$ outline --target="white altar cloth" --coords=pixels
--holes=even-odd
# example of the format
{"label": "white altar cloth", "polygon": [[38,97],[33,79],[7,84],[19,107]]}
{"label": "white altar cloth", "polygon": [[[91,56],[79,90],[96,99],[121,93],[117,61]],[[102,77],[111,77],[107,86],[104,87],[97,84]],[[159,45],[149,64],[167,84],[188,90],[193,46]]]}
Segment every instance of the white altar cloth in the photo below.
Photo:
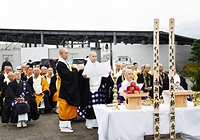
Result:
{"label": "white altar cloth", "polygon": [[[98,124],[98,130],[99,140],[143,140],[145,135],[152,135],[154,131],[153,126],[153,106],[142,106],[142,110],[127,110],[124,105],[119,106],[120,110],[114,110],[113,111],[111,107],[106,107],[106,105],[93,105],[97,120]],[[194,107],[192,102],[188,102],[188,107],[184,108],[175,108],[176,126],[176,133],[180,133],[191,136],[196,137],[200,137],[200,120],[199,122],[200,114],[200,107]],[[169,105],[163,104],[161,104],[159,114],[160,112],[160,133],[163,134],[169,134]]]}

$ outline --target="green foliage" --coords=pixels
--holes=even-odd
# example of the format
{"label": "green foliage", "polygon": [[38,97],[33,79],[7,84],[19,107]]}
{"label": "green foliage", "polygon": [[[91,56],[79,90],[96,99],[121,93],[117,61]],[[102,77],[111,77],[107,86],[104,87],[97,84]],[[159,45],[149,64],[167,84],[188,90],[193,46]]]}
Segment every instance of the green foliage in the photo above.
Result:
{"label": "green foliage", "polygon": [[196,75],[198,72],[198,68],[199,70],[200,66],[197,65],[199,64],[187,64],[183,67],[183,71],[185,75],[190,77]]}
{"label": "green foliage", "polygon": [[190,88],[194,91],[200,91],[200,69],[198,69],[197,74],[196,73],[193,77],[194,79],[194,83],[192,87]]}
{"label": "green foliage", "polygon": [[190,88],[194,91],[200,91],[200,66],[197,64],[186,64],[183,68],[184,74],[189,77],[190,77],[191,81],[193,84],[194,85]]}
{"label": "green foliage", "polygon": [[189,61],[196,62],[197,62],[199,66],[200,62],[200,38],[199,40],[195,40],[195,41],[192,46],[190,54],[191,54],[188,59]]}

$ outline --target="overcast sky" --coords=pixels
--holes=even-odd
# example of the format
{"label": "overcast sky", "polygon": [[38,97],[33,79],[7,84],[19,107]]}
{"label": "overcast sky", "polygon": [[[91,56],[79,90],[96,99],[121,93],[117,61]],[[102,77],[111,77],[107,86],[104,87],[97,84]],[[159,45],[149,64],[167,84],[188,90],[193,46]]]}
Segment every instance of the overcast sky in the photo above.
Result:
{"label": "overcast sky", "polygon": [[178,25],[187,26],[191,22],[200,21],[200,0],[0,0],[1,7],[0,10],[0,28],[32,29],[49,29],[72,30],[128,30],[132,31],[137,30],[153,30],[153,18],[160,18],[160,30],[168,29],[169,18],[175,18],[175,25],[178,26]]}

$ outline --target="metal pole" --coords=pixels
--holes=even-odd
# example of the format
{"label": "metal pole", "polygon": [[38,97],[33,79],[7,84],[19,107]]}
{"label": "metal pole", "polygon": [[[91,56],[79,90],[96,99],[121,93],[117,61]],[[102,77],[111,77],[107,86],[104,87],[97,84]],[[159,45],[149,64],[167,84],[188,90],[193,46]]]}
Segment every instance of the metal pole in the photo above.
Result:
{"label": "metal pole", "polygon": [[[110,59],[111,63],[110,61],[111,67],[113,68],[113,72],[115,68],[114,69],[115,64],[113,64],[113,52],[112,43],[110,43]],[[113,32],[113,44],[116,45],[117,45],[117,43],[116,32]]]}
{"label": "metal pole", "polygon": [[81,47],[84,48],[84,41],[82,41]]}
{"label": "metal pole", "polygon": [[112,47],[112,43],[110,43],[110,64],[112,69],[113,67],[113,71],[114,71],[113,62],[113,54]]}
{"label": "metal pole", "polygon": [[44,40],[43,31],[41,31],[41,47],[44,47]]}
{"label": "metal pole", "polygon": [[96,36],[95,38],[95,48],[99,47],[98,46],[98,40]]}
{"label": "metal pole", "polygon": [[73,41],[71,41],[71,48],[73,48]]}
{"label": "metal pole", "polygon": [[37,39],[35,34],[34,37],[34,47],[37,47],[37,40],[36,42]]}
{"label": "metal pole", "polygon": [[113,32],[113,41],[114,45],[118,45],[117,44],[116,32]]}

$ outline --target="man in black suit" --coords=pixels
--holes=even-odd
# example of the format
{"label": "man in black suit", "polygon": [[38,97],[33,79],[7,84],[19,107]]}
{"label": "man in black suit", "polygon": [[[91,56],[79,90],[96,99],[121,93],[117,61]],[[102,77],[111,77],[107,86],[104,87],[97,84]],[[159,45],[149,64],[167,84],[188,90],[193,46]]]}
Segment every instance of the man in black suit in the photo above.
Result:
{"label": "man in black suit", "polygon": [[1,71],[3,74],[5,66],[10,66],[12,69],[12,65],[10,61],[9,63],[8,57],[5,57],[5,60],[2,65]]}

